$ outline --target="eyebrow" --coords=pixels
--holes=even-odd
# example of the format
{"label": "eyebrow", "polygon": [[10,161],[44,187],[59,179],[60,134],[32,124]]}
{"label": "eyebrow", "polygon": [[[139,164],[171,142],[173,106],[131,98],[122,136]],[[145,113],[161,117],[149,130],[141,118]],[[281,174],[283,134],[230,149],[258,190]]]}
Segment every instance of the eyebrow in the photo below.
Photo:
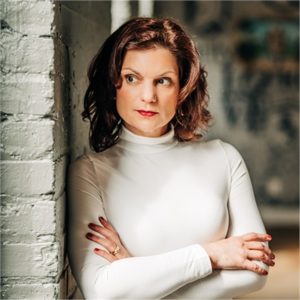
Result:
{"label": "eyebrow", "polygon": [[[129,67],[125,67],[120,71],[127,70],[128,70],[138,75],[138,76],[142,76],[139,72]],[[158,75],[158,77],[163,76],[169,73],[174,73],[172,74],[176,75],[176,72],[172,70],[168,70],[162,73],[163,74]]]}

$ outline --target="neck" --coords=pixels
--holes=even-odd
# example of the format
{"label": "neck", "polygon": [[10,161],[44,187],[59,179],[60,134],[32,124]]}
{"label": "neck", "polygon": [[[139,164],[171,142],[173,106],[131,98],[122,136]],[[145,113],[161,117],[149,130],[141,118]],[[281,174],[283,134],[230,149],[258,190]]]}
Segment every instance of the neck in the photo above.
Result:
{"label": "neck", "polygon": [[174,135],[174,129],[172,125],[170,130],[164,134],[158,137],[147,137],[139,135],[134,133],[124,126],[123,126],[121,130],[120,140],[117,145],[127,150],[135,152],[144,153],[155,153],[164,151],[174,146],[178,143]]}
{"label": "neck", "polygon": [[168,132],[171,130],[170,124],[167,124],[161,128],[156,129],[148,132],[146,131],[139,130],[136,128],[126,123],[124,123],[123,126],[124,127],[131,132],[136,135],[140,136],[153,138],[162,136]]}

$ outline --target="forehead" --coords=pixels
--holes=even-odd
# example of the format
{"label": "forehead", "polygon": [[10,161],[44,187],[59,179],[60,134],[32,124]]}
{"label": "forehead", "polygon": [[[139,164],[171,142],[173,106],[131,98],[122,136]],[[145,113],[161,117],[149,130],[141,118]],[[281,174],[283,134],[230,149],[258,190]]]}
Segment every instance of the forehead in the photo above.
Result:
{"label": "forehead", "polygon": [[156,47],[148,49],[139,50],[141,49],[135,50],[128,50],[125,55],[123,62],[122,69],[130,68],[140,73],[149,73],[154,74],[158,73],[159,74],[167,71],[171,71],[178,75],[178,66],[176,57],[171,53],[168,49],[160,47]]}

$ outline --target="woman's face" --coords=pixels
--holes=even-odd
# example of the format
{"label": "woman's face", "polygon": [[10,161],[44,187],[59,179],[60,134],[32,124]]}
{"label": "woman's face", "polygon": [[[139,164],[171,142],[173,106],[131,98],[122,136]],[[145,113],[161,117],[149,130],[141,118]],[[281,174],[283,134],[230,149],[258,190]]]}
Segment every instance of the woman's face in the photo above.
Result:
{"label": "woman's face", "polygon": [[179,72],[177,62],[175,56],[168,50],[164,48],[159,47],[146,50],[128,50],[124,58],[121,72],[122,86],[116,90],[116,104],[117,110],[126,128],[138,135],[149,137],[157,137],[162,135],[167,132],[169,123],[175,114],[179,95]]}

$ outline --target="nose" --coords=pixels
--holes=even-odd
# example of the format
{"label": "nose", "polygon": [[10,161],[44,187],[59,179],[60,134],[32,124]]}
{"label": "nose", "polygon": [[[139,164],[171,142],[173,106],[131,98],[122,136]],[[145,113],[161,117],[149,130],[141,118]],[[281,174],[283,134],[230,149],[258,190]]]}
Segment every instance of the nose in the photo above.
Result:
{"label": "nose", "polygon": [[147,82],[146,82],[142,85],[141,94],[141,100],[144,102],[148,103],[155,102],[157,101],[156,88],[153,83]]}

